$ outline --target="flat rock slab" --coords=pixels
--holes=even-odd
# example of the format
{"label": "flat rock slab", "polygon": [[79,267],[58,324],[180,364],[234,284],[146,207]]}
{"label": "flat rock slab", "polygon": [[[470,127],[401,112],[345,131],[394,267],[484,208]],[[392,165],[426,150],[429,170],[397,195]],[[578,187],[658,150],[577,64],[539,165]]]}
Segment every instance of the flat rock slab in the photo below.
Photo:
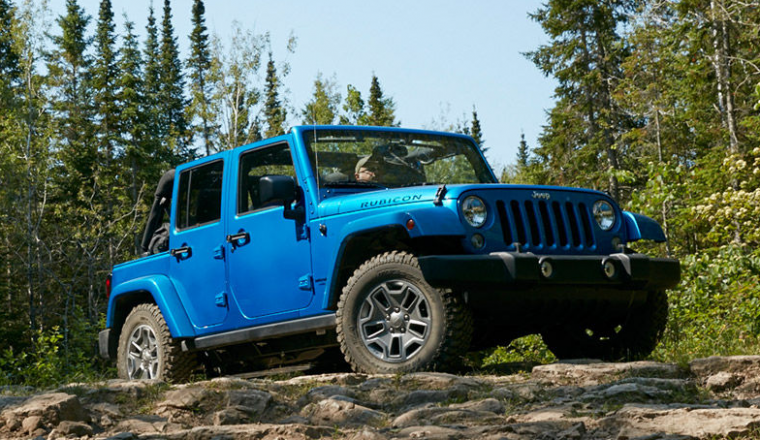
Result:
{"label": "flat rock slab", "polygon": [[760,431],[760,355],[694,360],[688,368],[654,362],[608,363],[591,360],[568,361],[534,367],[532,374],[458,376],[445,373],[418,373],[402,375],[370,375],[345,373],[295,377],[287,380],[224,378],[181,385],[160,382],[112,381],[95,384],[75,384],[32,396],[0,396],[0,439],[88,439],[106,440],[193,439],[338,439],[363,440],[422,439],[550,440],[652,439],[664,440],[752,438]]}
{"label": "flat rock slab", "polygon": [[660,433],[682,435],[699,438],[734,437],[746,435],[760,427],[760,408],[706,408],[696,409],[688,407],[674,408],[666,406],[650,405],[626,405],[613,415],[605,418],[599,422],[599,426],[613,434],[630,438],[639,437]]}
{"label": "flat rock slab", "polygon": [[694,360],[689,363],[689,368],[692,373],[699,378],[705,379],[719,373],[734,373],[743,376],[747,376],[757,377],[760,373],[760,356],[735,356],[717,357],[713,357],[703,358]]}
{"label": "flat rock slab", "polygon": [[676,365],[647,361],[642,361],[622,363],[606,363],[595,360],[577,360],[573,361],[567,361],[533,367],[531,376],[533,380],[563,384],[571,384],[579,386],[590,386],[615,381],[627,377],[640,377],[669,378],[673,379],[687,377],[688,373]]}
{"label": "flat rock slab", "polygon": [[308,426],[299,424],[283,425],[259,424],[248,424],[244,425],[224,426],[204,426],[186,430],[182,430],[171,433],[152,436],[141,435],[139,440],[216,440],[221,439],[228,440],[275,439],[301,440],[327,438],[332,438],[336,432],[334,428]]}

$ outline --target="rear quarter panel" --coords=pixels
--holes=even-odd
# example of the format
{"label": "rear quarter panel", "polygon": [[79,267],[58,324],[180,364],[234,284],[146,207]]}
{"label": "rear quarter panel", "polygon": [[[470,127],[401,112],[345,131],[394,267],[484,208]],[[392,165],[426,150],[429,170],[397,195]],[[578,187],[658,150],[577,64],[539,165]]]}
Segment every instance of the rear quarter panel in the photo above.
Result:
{"label": "rear quarter panel", "polygon": [[129,298],[134,295],[149,294],[160,309],[174,338],[195,336],[195,332],[170,278],[166,275],[169,271],[169,261],[171,257],[168,252],[162,253],[138,259],[115,266],[113,271],[111,296],[109,300],[106,327],[111,328],[115,325],[114,318],[118,308],[130,303]]}

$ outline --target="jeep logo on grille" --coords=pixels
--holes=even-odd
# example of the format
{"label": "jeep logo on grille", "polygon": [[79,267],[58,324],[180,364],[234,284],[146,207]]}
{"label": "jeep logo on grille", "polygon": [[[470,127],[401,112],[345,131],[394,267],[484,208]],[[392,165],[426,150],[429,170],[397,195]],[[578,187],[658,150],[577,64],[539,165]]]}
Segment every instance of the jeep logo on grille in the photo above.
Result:
{"label": "jeep logo on grille", "polygon": [[551,196],[549,193],[545,192],[541,192],[533,191],[531,195],[531,197],[535,199],[550,200]]}

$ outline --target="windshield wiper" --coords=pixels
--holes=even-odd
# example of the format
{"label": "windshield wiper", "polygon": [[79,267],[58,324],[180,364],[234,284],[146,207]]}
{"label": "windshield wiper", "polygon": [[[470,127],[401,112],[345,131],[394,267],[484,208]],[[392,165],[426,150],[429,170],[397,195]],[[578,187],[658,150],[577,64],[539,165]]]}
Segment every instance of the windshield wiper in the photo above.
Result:
{"label": "windshield wiper", "polygon": [[338,182],[323,182],[321,187],[340,188],[353,188],[357,187],[366,188],[376,188],[387,189],[388,187],[379,183],[375,182],[344,181],[340,181]]}
{"label": "windshield wiper", "polygon": [[400,187],[405,187],[422,186],[426,186],[437,185],[440,183],[434,182],[410,182],[412,183],[408,183],[397,186]]}

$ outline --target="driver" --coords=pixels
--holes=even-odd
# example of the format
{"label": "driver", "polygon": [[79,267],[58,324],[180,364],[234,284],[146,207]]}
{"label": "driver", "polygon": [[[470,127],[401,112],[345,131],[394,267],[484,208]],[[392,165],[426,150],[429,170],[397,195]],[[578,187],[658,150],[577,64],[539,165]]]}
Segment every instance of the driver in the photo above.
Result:
{"label": "driver", "polygon": [[358,182],[369,182],[373,181],[376,177],[375,172],[368,167],[368,162],[371,156],[367,156],[360,159],[357,163],[355,169],[355,180]]}

